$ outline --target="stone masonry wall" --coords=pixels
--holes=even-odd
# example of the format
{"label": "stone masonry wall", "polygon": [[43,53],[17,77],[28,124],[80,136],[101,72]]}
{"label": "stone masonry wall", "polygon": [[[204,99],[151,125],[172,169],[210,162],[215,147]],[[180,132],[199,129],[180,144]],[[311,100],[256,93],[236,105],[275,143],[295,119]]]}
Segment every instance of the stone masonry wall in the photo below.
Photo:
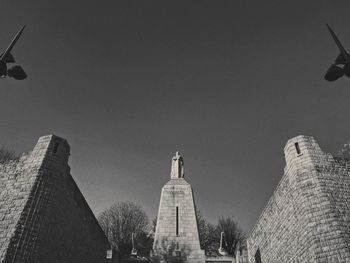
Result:
{"label": "stone masonry wall", "polygon": [[35,180],[35,176],[23,177],[24,171],[34,170],[35,166],[30,167],[31,161],[25,154],[19,161],[11,161],[6,164],[0,165],[0,262],[4,262],[5,256],[6,255],[11,238],[14,234],[17,223],[26,203]]}
{"label": "stone masonry wall", "polygon": [[350,164],[344,159],[336,158],[322,151],[314,138],[306,136],[298,136],[288,141],[285,148],[286,165],[284,175],[250,234],[248,241],[248,254],[250,263],[264,262],[268,263],[307,262],[350,262]]}
{"label": "stone masonry wall", "polygon": [[89,207],[70,174],[70,169],[68,165],[69,146],[65,140],[53,135],[49,135],[40,138],[37,144],[31,153],[22,156],[18,162],[13,162],[0,166],[0,188],[1,192],[0,207],[0,262],[39,262],[50,262],[54,263],[63,262],[71,263],[76,262],[98,263],[105,262],[108,241]]}

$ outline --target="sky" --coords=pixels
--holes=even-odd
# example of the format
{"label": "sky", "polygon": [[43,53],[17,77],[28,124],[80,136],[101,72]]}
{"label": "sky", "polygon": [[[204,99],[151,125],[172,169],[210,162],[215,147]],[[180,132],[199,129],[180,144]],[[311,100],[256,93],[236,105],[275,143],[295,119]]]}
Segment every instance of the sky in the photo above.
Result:
{"label": "sky", "polygon": [[72,174],[96,216],[115,202],[132,201],[142,206],[152,220],[156,216],[162,187],[170,178],[171,158],[178,149],[185,161],[185,178],[193,187],[196,206],[209,221],[215,223],[220,216],[234,216],[245,231],[250,231],[282,176],[284,165],[283,148],[288,139],[301,134],[314,136],[323,150],[335,154],[350,137],[350,79],[344,77],[336,82],[326,82],[322,77],[339,52],[324,24],[328,22],[346,47],[350,48],[350,30],[350,1],[133,1],[95,1],[0,0],[0,47],[4,49],[22,25],[28,25],[12,53],[29,75],[25,81],[0,79],[0,143],[19,153],[31,150],[40,136],[53,133],[67,139],[71,147],[70,165]]}

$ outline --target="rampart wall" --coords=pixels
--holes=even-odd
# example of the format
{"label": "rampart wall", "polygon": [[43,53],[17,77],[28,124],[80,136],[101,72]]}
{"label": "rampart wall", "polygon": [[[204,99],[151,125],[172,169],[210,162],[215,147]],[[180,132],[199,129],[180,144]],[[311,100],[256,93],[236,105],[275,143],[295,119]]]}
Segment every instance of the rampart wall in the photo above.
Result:
{"label": "rampart wall", "polygon": [[335,157],[322,151],[313,137],[305,136],[298,136],[288,141],[284,149],[286,165],[283,177],[278,185],[248,238],[248,254],[250,263],[323,262],[350,262],[350,163],[345,159]]}
{"label": "rampart wall", "polygon": [[68,143],[63,139],[53,135],[41,137],[31,153],[25,154],[17,161],[13,161],[0,165],[0,262],[34,262],[71,263],[75,262],[94,263],[106,262],[106,251],[109,245],[107,240],[95,217],[70,174],[68,163],[70,149]]}

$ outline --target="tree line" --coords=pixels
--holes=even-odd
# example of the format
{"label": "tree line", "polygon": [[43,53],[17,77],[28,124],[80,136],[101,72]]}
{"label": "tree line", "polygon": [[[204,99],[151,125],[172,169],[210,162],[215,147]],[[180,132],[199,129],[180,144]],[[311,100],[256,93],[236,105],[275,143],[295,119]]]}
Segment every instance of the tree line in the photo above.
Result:
{"label": "tree line", "polygon": [[[113,205],[105,210],[98,216],[98,220],[110,243],[114,249],[116,249],[121,256],[127,256],[131,254],[132,244],[131,236],[134,232],[135,240],[135,245],[139,255],[144,256],[149,256],[153,243],[157,220],[153,219],[150,223],[148,216],[140,206],[132,202],[121,202]],[[207,255],[218,255],[218,249],[220,245],[220,234],[224,231],[223,247],[230,255],[235,256],[238,250],[245,248],[245,234],[233,217],[227,217],[221,216],[218,220],[217,224],[213,224],[207,221],[199,211],[197,211],[197,221],[201,248],[205,251]]]}

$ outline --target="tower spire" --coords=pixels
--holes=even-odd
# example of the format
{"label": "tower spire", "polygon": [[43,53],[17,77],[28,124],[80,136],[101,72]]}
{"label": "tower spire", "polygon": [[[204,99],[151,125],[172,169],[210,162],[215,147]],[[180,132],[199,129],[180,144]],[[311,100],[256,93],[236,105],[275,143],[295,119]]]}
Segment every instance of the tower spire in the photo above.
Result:
{"label": "tower spire", "polygon": [[171,175],[171,179],[184,178],[184,163],[183,158],[178,151],[177,151],[175,155],[172,159]]}

